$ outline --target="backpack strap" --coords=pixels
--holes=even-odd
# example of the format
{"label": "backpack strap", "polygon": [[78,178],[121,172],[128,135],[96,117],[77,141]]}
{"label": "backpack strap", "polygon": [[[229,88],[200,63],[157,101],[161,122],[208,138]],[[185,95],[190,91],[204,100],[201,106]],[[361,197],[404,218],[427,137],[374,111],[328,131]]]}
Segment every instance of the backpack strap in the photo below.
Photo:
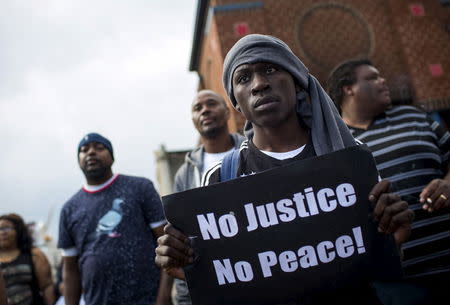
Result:
{"label": "backpack strap", "polygon": [[220,170],[220,181],[223,182],[233,179],[237,178],[237,173],[239,162],[239,149],[234,149],[234,150],[226,154],[222,161],[222,164]]}

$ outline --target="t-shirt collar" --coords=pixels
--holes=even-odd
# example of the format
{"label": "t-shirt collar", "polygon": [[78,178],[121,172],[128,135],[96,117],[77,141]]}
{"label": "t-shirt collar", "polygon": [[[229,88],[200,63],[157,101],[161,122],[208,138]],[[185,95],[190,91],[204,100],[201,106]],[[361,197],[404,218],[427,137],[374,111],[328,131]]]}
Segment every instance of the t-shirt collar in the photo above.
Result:
{"label": "t-shirt collar", "polygon": [[88,193],[94,193],[99,192],[105,189],[111,185],[117,178],[120,175],[118,174],[114,174],[112,177],[105,182],[99,185],[92,185],[86,184],[83,186],[83,190]]}

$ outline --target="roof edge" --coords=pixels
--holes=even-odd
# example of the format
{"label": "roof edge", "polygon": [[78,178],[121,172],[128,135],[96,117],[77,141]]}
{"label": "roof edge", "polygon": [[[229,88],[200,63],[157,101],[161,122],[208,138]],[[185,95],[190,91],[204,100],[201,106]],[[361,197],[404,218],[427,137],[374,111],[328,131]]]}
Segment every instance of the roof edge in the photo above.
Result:
{"label": "roof edge", "polygon": [[204,28],[207,16],[207,9],[209,4],[209,0],[198,0],[197,8],[195,25],[194,30],[193,42],[192,46],[190,62],[189,67],[189,71],[197,71],[198,67],[198,63],[200,55],[201,44],[203,39]]}

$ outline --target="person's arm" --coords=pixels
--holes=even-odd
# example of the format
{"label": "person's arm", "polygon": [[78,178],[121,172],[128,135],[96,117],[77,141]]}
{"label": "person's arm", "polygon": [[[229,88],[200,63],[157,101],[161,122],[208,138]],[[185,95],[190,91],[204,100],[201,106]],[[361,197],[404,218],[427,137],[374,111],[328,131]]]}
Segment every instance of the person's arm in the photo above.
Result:
{"label": "person's arm", "polygon": [[185,190],[186,189],[183,186],[182,172],[183,174],[186,170],[186,164],[183,164],[177,171],[175,175],[174,182],[174,191],[175,193],[178,192]]}
{"label": "person's arm", "polygon": [[[163,233],[163,227],[167,222],[164,215],[161,199],[152,182],[144,178],[141,191],[143,195],[144,200],[140,201],[144,219],[152,230],[153,237],[157,240]],[[160,305],[165,304],[171,304],[172,279],[167,277],[167,275],[161,272],[160,284],[158,290],[156,304]]]}
{"label": "person's arm", "polygon": [[78,264],[78,256],[64,256],[63,259],[63,275],[64,293],[65,305],[78,305],[80,300],[81,294],[81,279],[80,272]]}
{"label": "person's arm", "polygon": [[434,179],[425,186],[419,196],[419,201],[423,204],[422,208],[430,213],[443,208],[450,208],[450,162],[449,158],[450,144],[450,134],[448,130],[428,116],[426,116],[431,130],[435,135],[436,140],[435,143],[440,152],[443,164],[444,176],[440,179]]}
{"label": "person's arm", "polygon": [[[164,228],[164,233],[157,241],[158,245],[155,251],[156,253],[155,262],[160,268],[173,277],[183,280],[185,280],[185,274],[182,268],[194,262],[194,251],[191,246],[190,239],[180,231],[176,229],[169,223]],[[215,183],[220,181],[220,167],[215,167],[208,170],[203,176],[201,186],[204,186]]]}
{"label": "person's arm", "polygon": [[41,250],[37,248],[32,248],[32,259],[33,265],[39,288],[43,296],[44,302],[45,300],[46,305],[53,305],[55,300],[51,270],[50,265],[45,255]]}
{"label": "person's arm", "polygon": [[1,268],[0,271],[0,305],[7,305],[7,297],[5,284],[3,274]]}
{"label": "person's arm", "polygon": [[[156,301],[155,305],[172,305],[171,293],[173,281],[173,279],[170,275],[165,272],[161,272],[160,281],[157,298]],[[152,229],[154,235],[156,239],[160,237],[164,234],[163,227],[165,226],[160,226]]]}
{"label": "person's arm", "polygon": [[185,275],[182,268],[193,262],[194,258],[194,253],[193,249],[190,245],[190,240],[180,231],[176,229],[169,223],[164,228],[164,233],[166,233],[157,239],[158,245],[155,252],[156,252],[155,262],[160,268],[173,277],[180,279],[185,280]]}
{"label": "person's arm", "polygon": [[411,233],[411,224],[414,217],[414,214],[412,210],[408,208],[407,202],[401,200],[400,196],[389,192],[390,182],[386,180],[382,180],[374,186],[369,195],[369,200],[374,204],[375,204],[373,212],[374,219],[378,222],[378,231],[387,234],[393,234],[395,240],[398,246],[407,241]]}
{"label": "person's arm", "polygon": [[445,176],[441,179],[435,179],[430,182],[422,191],[419,197],[420,201],[423,205],[422,209],[432,212],[444,208],[450,208],[450,161],[447,165],[446,172]]}

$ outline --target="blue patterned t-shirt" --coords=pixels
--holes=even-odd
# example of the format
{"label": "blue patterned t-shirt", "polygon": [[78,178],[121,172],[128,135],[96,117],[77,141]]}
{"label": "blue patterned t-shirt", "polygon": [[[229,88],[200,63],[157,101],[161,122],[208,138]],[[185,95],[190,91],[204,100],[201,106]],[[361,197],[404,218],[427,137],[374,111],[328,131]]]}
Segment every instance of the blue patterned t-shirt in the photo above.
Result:
{"label": "blue patterned t-shirt", "polygon": [[159,285],[160,272],[154,262],[155,250],[155,238],[152,232],[152,228],[164,224],[164,217],[160,198],[151,181],[147,179],[122,175],[118,175],[108,186],[95,192],[89,192],[83,188],[66,202],[61,212],[58,247],[65,249],[76,248],[78,255],[84,295],[87,304],[127,304],[146,305],[154,303]]}

